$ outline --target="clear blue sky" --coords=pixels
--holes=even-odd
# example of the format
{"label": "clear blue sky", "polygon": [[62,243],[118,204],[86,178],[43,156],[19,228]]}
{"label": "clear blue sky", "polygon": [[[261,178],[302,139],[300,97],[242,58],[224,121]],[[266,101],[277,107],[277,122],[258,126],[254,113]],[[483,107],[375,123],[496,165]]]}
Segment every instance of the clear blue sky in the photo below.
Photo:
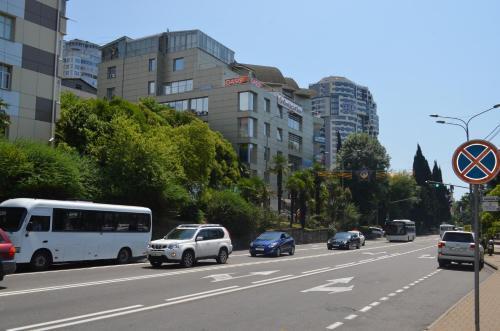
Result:
{"label": "clear blue sky", "polygon": [[[344,76],[358,83],[369,87],[377,103],[380,120],[380,140],[390,154],[392,170],[411,170],[416,147],[420,145],[430,165],[436,160],[443,170],[444,181],[462,185],[451,169],[451,157],[456,147],[466,140],[464,130],[458,127],[437,124],[427,115],[433,113],[466,118],[500,102],[500,1],[491,0],[477,1],[455,0],[440,1],[430,0],[407,1],[403,0],[296,1],[288,0],[221,1],[85,0],[70,0],[66,8],[69,19],[67,39],[78,38],[102,44],[124,35],[135,38],[170,30],[199,29],[235,51],[238,62],[276,66],[287,76],[293,77],[303,88],[329,75]],[[472,121],[470,126],[472,138],[483,138],[500,123],[500,107]],[[499,147],[500,133],[491,141]],[[455,198],[465,192],[457,189]]]}

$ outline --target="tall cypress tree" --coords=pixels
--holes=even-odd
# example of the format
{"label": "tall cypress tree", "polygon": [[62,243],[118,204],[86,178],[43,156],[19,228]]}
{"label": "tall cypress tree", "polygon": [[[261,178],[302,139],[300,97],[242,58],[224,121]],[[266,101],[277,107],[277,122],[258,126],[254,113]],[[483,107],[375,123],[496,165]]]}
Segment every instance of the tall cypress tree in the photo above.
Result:
{"label": "tall cypress tree", "polygon": [[417,151],[415,156],[414,157],[413,168],[413,172],[417,185],[421,186],[426,184],[425,181],[427,180],[431,180],[432,175],[431,172],[428,162],[424,156],[419,145],[417,145]]}
{"label": "tall cypress tree", "polygon": [[425,182],[432,179],[432,174],[428,162],[424,156],[419,145],[417,145],[417,150],[414,157],[413,168],[413,175],[419,187],[420,185],[420,202],[416,204],[412,212],[412,216],[417,225],[417,230],[419,233],[426,232],[432,227],[435,222],[435,211],[434,202],[435,198],[433,192]]}

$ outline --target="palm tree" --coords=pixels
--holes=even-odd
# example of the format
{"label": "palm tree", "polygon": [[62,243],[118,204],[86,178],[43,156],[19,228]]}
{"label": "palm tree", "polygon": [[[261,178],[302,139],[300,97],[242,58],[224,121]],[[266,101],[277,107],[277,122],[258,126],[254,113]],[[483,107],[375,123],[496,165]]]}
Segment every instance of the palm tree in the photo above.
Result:
{"label": "palm tree", "polygon": [[4,136],[7,128],[9,127],[10,123],[10,118],[8,114],[6,112],[7,107],[8,109],[8,104],[2,99],[0,97],[0,136]]}
{"label": "palm tree", "polygon": [[278,209],[278,213],[281,214],[282,205],[283,183],[283,176],[287,175],[289,171],[288,160],[286,157],[281,154],[279,154],[273,157],[271,172],[277,174],[277,187]]}

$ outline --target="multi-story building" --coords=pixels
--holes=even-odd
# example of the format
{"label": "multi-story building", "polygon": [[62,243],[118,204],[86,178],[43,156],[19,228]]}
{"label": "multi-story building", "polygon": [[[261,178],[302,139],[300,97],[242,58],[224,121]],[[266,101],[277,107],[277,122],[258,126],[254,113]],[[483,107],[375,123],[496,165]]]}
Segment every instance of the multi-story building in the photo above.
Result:
{"label": "multi-story building", "polygon": [[242,162],[248,165],[250,172],[263,178],[268,182],[275,183],[270,172],[272,157],[277,154],[284,154],[295,169],[311,165],[313,156],[312,144],[313,134],[313,119],[310,109],[310,99],[312,91],[299,88],[293,79],[285,78],[278,68],[272,67],[237,63],[234,59],[234,52],[197,29],[188,31],[168,32],[135,40],[124,37],[102,46],[102,60],[99,71],[98,97],[109,97],[118,96],[136,102],[140,97],[151,96],[161,103],[166,104],[180,111],[192,110],[214,130],[218,131],[232,143]]}
{"label": "multi-story building", "polygon": [[58,69],[62,38],[66,31],[65,0],[0,0],[0,98],[8,104],[6,111],[10,118],[11,123],[7,131],[8,139],[27,138],[48,141],[54,134],[57,111],[60,84],[58,74]]}
{"label": "multi-story building", "polygon": [[63,78],[61,81],[61,93],[68,92],[72,93],[79,97],[83,99],[92,99],[97,97],[97,88],[96,88],[84,80],[80,78]]}
{"label": "multi-story building", "polygon": [[97,78],[98,68],[101,58],[100,46],[90,42],[77,39],[64,42],[63,53],[63,60],[64,64],[63,69],[63,78],[81,78],[94,87],[97,87]]}
{"label": "multi-story building", "polygon": [[324,139],[324,148],[319,147],[314,151],[319,153],[315,155],[316,160],[325,160],[325,165],[328,169],[335,168],[339,136],[342,143],[351,133],[363,132],[369,134],[370,136],[377,137],[379,132],[379,124],[377,112],[377,106],[370,91],[367,87],[361,86],[343,77],[330,76],[322,79],[317,83],[310,85],[310,88],[316,92],[316,96],[312,99],[312,113],[324,119],[324,127],[318,126],[315,132],[315,141],[318,142]]}

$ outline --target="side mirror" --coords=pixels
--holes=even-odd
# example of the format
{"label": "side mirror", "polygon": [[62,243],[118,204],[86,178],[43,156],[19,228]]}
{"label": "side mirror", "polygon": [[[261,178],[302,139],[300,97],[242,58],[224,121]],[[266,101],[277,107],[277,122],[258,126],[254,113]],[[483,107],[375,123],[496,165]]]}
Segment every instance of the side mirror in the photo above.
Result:
{"label": "side mirror", "polygon": [[197,236],[196,239],[196,241],[203,241],[204,239],[204,237],[202,236]]}

